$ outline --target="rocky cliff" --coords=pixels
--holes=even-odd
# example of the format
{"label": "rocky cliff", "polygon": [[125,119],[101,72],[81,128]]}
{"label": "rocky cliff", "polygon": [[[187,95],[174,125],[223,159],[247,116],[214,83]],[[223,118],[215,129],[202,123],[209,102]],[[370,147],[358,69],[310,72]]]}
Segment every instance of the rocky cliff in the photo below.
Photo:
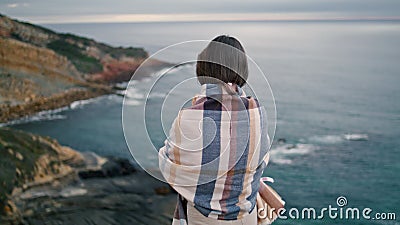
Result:
{"label": "rocky cliff", "polygon": [[175,195],[167,195],[172,191],[167,184],[157,181],[135,166],[127,159],[112,157],[103,157],[91,152],[78,152],[66,146],[62,146],[53,139],[7,128],[0,128],[0,224],[43,224],[43,220],[48,224],[168,224],[173,210],[169,206],[175,202]]}
{"label": "rocky cliff", "polygon": [[[40,26],[15,20],[0,14],[0,122],[4,122],[43,110],[52,109],[65,106],[70,102],[112,92],[109,84],[129,80],[132,74],[148,55],[144,48],[130,48],[115,47],[86,38],[70,34],[58,33]],[[63,102],[53,101],[60,95],[66,94]]]}
{"label": "rocky cliff", "polygon": [[16,192],[20,192],[33,186],[52,182],[56,179],[70,175],[75,171],[71,167],[79,167],[85,163],[81,154],[67,147],[60,146],[55,140],[7,128],[1,128],[0,131],[0,185],[0,212],[12,215],[16,210],[14,204],[9,200],[12,194]]}
{"label": "rocky cliff", "polygon": [[[96,73],[101,73],[106,65],[121,61],[126,62],[130,62],[134,66],[148,56],[148,53],[142,48],[138,48],[128,47],[130,48],[115,47],[102,43],[96,42],[95,40],[70,34],[58,33],[43,27],[11,19],[3,15],[0,15],[0,37],[15,40],[26,43],[33,47],[43,48],[54,51],[57,54],[66,58],[81,74],[90,78],[90,75]],[[30,54],[26,52],[22,52],[23,55]],[[48,59],[52,59],[51,52]],[[72,73],[71,75],[76,75],[76,73]],[[21,54],[15,53],[18,55],[23,56]]]}

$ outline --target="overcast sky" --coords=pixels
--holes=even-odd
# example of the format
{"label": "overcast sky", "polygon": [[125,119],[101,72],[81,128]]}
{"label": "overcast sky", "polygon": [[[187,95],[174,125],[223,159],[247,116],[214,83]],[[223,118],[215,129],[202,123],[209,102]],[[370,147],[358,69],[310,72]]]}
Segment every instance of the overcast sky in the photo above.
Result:
{"label": "overcast sky", "polygon": [[7,0],[1,0],[0,7],[1,13],[18,19],[39,23],[97,22],[159,21],[224,20],[249,20],[272,19],[342,19],[389,18],[400,19],[400,0],[198,0],[194,1],[190,0],[120,0]]}

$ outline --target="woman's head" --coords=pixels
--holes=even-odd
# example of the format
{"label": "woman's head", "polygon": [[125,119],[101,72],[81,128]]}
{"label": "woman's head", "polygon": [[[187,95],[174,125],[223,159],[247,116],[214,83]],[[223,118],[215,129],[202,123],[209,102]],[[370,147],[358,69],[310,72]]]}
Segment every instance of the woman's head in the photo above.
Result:
{"label": "woman's head", "polygon": [[222,82],[229,83],[233,83],[242,86],[245,84],[248,77],[248,67],[247,58],[243,47],[239,41],[236,38],[225,35],[220,35],[212,40],[202,52],[198,56],[196,70],[197,78],[201,84]]}

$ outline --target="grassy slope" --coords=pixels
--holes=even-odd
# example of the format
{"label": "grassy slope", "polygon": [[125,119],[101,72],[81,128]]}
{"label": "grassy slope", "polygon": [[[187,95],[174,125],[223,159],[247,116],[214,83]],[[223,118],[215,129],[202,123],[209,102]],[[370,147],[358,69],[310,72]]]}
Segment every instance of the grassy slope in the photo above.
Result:
{"label": "grassy slope", "polygon": [[[26,182],[34,179],[37,164],[36,163],[40,156],[47,154],[50,156],[57,156],[57,152],[54,146],[59,146],[53,139],[40,137],[24,132],[7,128],[0,128],[0,207],[1,205],[0,213],[4,208],[5,204],[14,187],[21,187]],[[59,164],[59,161],[49,161],[49,168],[51,169],[54,164]],[[50,171],[54,173],[58,171]]]}
{"label": "grassy slope", "polygon": [[[16,20],[11,20],[18,25],[17,27],[34,31],[40,34],[48,35],[49,40],[43,41],[34,41],[38,39],[30,38],[26,33],[16,29],[10,32],[10,36],[11,38],[41,47],[45,47],[53,50],[59,54],[67,57],[81,73],[96,73],[102,71],[102,66],[99,58],[107,54],[113,58],[118,59],[122,57],[145,58],[149,55],[143,48],[130,47],[126,48],[122,47],[115,47],[102,43],[96,42],[95,40],[83,37],[68,33],[58,33],[44,27]],[[93,47],[100,50],[100,57],[91,55],[85,50],[90,47]],[[0,14],[0,18],[8,18],[1,14]]]}
{"label": "grassy slope", "polygon": [[[72,89],[84,89],[88,91],[102,89],[95,94],[111,93],[105,90],[108,83],[118,82],[121,77],[125,78],[125,74],[131,75],[133,71],[148,54],[143,48],[123,47],[115,47],[87,38],[67,33],[58,33],[44,27],[12,19],[0,13],[0,116],[0,122],[4,122],[27,115],[31,114],[33,110],[22,111],[17,108],[9,108],[18,105],[37,104],[36,111],[52,109],[65,106],[69,100],[76,101],[75,97],[65,101],[61,104],[54,104],[50,107],[46,105],[45,98],[64,93]],[[88,93],[81,98],[94,97]]]}

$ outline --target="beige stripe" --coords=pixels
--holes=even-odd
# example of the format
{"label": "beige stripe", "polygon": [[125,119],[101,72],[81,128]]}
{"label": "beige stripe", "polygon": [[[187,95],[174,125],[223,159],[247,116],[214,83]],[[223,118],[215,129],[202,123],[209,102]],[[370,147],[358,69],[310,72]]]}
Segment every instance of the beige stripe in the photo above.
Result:
{"label": "beige stripe", "polygon": [[[215,184],[215,188],[213,194],[210,204],[212,209],[222,210],[221,202],[219,201],[223,198],[223,194],[225,186],[225,182],[227,177],[227,173],[229,168],[230,144],[231,134],[230,128],[231,124],[230,121],[231,111],[221,111],[220,144],[220,154],[218,172],[217,179]],[[230,105],[225,107],[231,107]],[[230,102],[226,104],[230,104]]]}
{"label": "beige stripe", "polygon": [[[172,141],[175,143],[172,143],[172,151],[174,158],[174,163],[178,165],[180,165],[180,155],[179,151],[180,151],[179,147],[181,144],[181,131],[180,127],[181,111],[180,113],[179,111],[178,116],[174,124],[174,134],[175,140]],[[175,183],[176,175],[176,166],[172,166],[171,169],[169,181],[172,185],[173,184]]]}
{"label": "beige stripe", "polygon": [[[251,161],[250,156],[254,155],[255,139],[254,141],[255,135],[255,115],[254,110],[249,110],[249,116],[250,126],[249,131],[250,129],[249,140],[249,150],[248,154],[246,171],[244,179],[243,187],[247,187],[249,184],[249,177],[250,173],[249,168],[249,162]],[[239,201],[238,201],[237,205],[242,205],[244,200],[246,196],[246,192],[247,191],[243,190],[239,197]],[[255,99],[250,99],[248,109],[252,109],[256,106],[254,100]],[[248,212],[244,211],[240,211],[237,218],[241,218]]]}
{"label": "beige stripe", "polygon": [[259,163],[260,159],[259,160],[261,148],[261,122],[260,113],[259,109],[252,109],[252,115],[254,115],[254,128],[253,126],[254,134],[254,149],[253,153],[250,157],[250,162],[249,160],[248,168],[252,173],[254,172],[255,173]]}

